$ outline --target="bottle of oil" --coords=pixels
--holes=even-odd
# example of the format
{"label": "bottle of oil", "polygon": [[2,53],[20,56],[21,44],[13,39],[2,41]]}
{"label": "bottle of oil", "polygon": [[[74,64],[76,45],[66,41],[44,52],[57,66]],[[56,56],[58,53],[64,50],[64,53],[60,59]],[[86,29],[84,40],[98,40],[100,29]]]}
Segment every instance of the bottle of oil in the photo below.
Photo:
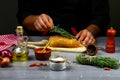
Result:
{"label": "bottle of oil", "polygon": [[23,27],[21,26],[17,26],[16,31],[17,40],[17,44],[13,49],[13,56],[12,60],[16,62],[17,61],[27,61],[28,59],[29,49],[28,51],[27,45],[28,37],[23,35]]}

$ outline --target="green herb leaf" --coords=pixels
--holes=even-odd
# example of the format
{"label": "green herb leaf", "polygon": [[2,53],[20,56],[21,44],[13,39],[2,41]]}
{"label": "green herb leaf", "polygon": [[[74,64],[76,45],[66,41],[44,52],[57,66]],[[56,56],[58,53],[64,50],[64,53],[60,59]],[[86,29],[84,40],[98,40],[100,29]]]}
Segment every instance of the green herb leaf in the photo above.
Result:
{"label": "green herb leaf", "polygon": [[87,65],[91,65],[103,68],[106,67],[108,67],[114,69],[118,69],[120,65],[119,60],[118,60],[115,58],[108,57],[98,56],[87,56],[77,55],[76,58],[77,62],[81,64]]}
{"label": "green herb leaf", "polygon": [[62,28],[59,27],[59,25],[56,26],[54,26],[54,28],[49,32],[53,32],[65,37],[70,38],[77,38]]}

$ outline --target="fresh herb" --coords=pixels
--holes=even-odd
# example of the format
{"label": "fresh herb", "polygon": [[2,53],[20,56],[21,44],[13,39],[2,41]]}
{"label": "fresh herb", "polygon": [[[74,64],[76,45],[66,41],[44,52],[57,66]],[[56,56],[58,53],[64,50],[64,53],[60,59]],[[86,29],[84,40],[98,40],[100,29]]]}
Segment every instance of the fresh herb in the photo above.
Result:
{"label": "fresh herb", "polygon": [[59,25],[56,26],[54,26],[54,28],[49,32],[53,32],[65,37],[70,38],[77,38],[62,28],[59,27]]}
{"label": "fresh herb", "polygon": [[103,68],[106,67],[108,67],[114,69],[118,69],[120,65],[119,60],[118,60],[115,58],[108,57],[98,56],[87,56],[77,55],[76,58],[77,62],[81,64],[87,65],[91,65]]}

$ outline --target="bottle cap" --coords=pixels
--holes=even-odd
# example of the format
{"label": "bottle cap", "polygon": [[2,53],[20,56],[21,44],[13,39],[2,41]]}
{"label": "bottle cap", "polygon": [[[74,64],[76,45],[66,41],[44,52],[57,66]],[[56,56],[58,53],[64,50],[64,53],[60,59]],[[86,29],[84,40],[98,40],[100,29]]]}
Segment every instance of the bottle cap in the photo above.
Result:
{"label": "bottle cap", "polygon": [[21,26],[17,26],[16,33],[21,33],[22,35],[23,31],[23,27]]}

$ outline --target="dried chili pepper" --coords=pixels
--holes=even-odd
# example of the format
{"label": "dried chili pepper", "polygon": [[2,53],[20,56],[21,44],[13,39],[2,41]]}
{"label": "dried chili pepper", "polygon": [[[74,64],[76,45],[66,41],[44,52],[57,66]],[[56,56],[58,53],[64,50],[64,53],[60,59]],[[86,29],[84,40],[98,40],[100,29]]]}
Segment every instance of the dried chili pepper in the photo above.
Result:
{"label": "dried chili pepper", "polygon": [[104,67],[104,70],[108,70],[107,71],[112,69],[108,67]]}
{"label": "dried chili pepper", "polygon": [[30,63],[29,67],[38,67],[42,66],[46,66],[48,65],[44,62],[37,63],[35,62],[31,64]]}

